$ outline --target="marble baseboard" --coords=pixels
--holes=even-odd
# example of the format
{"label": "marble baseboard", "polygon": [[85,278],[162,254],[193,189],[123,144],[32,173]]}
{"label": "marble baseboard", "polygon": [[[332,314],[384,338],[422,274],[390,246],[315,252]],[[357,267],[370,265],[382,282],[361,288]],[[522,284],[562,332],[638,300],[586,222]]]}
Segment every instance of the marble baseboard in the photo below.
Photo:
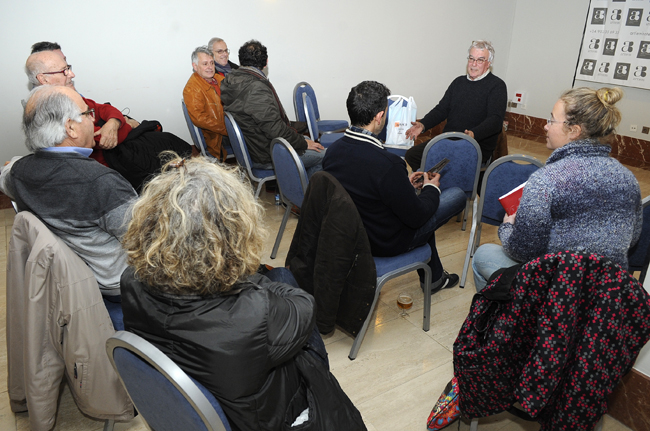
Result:
{"label": "marble baseboard", "polygon": [[634,431],[650,431],[650,377],[649,377],[633,369],[626,375],[608,398],[608,414]]}
{"label": "marble baseboard", "polygon": [[[612,151],[611,155],[625,165],[637,167],[650,171],[650,141],[621,135],[615,135],[615,140],[611,143]],[[541,143],[545,143],[545,134],[544,127],[547,123],[546,119],[543,119],[525,115],[507,112],[505,120],[508,121],[508,134],[519,134],[527,139],[533,140]]]}

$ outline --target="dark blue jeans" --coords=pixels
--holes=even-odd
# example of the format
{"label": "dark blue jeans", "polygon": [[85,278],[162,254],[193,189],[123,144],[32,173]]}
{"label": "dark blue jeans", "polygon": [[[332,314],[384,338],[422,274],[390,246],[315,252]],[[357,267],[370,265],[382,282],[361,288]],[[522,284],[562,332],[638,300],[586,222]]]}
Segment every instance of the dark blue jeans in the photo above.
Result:
{"label": "dark blue jeans", "polygon": [[[306,344],[307,351],[313,356],[323,362],[329,371],[329,366],[328,355],[324,343],[316,325],[314,325],[314,328]],[[296,288],[300,288],[291,271],[286,268],[280,267],[270,271],[265,275],[272,281],[285,283]]]}
{"label": "dark blue jeans", "polygon": [[[442,191],[438,208],[432,217],[422,226],[417,230],[409,248],[410,250],[428,243],[430,245],[432,253],[429,263],[432,274],[432,283],[437,281],[443,276],[443,268],[437,250],[435,240],[435,231],[441,226],[445,224],[452,218],[464,210],[466,205],[467,196],[460,188],[454,187]],[[423,281],[423,273],[418,269],[421,281]]]}

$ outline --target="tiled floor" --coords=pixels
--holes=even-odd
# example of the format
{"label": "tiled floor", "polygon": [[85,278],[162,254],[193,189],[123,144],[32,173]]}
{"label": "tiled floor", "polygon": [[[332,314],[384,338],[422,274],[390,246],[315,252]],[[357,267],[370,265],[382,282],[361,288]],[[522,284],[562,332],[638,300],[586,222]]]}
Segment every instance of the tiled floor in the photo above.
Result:
{"label": "tiled floor", "polygon": [[[333,372],[344,389],[361,412],[369,431],[424,430],[427,417],[441,391],[452,376],[452,346],[458,331],[467,313],[474,291],[471,275],[465,289],[453,288],[433,295],[431,329],[428,333],[422,330],[423,297],[416,275],[410,274],[388,283],[383,289],[375,315],[374,325],[369,328],[356,360],[350,361],[347,356],[353,340],[337,330],[325,340]],[[7,209],[0,212],[0,431],[29,430],[28,414],[24,413],[15,415],[10,411],[6,385],[5,284],[6,250],[13,220],[13,210]],[[470,228],[463,232],[453,219],[436,233],[439,250],[445,269],[459,274],[462,270]],[[277,266],[282,266],[298,219],[293,216],[289,220],[277,258],[272,261],[269,256],[283,213],[282,208],[273,205],[273,194],[261,193],[267,212],[269,231],[264,262]],[[103,423],[83,416],[74,404],[68,390],[63,388],[55,430],[102,430]],[[535,423],[521,421],[506,413],[480,420],[480,430],[536,430],[540,427]],[[510,154],[523,153],[545,160],[550,152],[541,144],[517,137],[509,136]],[[408,291],[416,300],[407,318],[399,317],[395,298],[402,291]],[[640,182],[643,197],[650,193],[650,172],[632,168]],[[133,431],[147,429],[139,417],[128,423],[116,424],[116,431]],[[483,229],[482,242],[496,242],[496,228],[487,226]],[[607,416],[603,429],[609,431],[629,429]],[[469,423],[461,423],[460,429],[469,430]]]}

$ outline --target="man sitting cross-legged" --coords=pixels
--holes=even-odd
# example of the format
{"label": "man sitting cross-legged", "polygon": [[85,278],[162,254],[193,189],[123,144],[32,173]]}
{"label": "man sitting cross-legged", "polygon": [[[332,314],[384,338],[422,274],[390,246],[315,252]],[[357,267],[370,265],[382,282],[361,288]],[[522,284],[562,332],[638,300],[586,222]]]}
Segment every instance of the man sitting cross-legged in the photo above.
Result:
{"label": "man sitting cross-legged", "polygon": [[[437,252],[435,241],[435,230],[465,208],[466,196],[460,188],[450,188],[441,193],[438,187],[440,175],[415,172],[409,175],[404,161],[398,156],[387,151],[376,135],[382,130],[386,119],[387,101],[390,91],[382,84],[372,81],[364,81],[351,90],[347,100],[347,108],[352,126],[345,132],[345,136],[330,146],[323,161],[323,170],[333,175],[347,191],[357,207],[368,236],[373,256],[395,256],[427,243],[431,246],[432,254],[430,264],[434,285],[439,281],[437,289],[453,287],[459,280],[458,276],[444,271]],[[423,176],[423,182],[416,181]],[[422,191],[417,194],[418,187]]]}

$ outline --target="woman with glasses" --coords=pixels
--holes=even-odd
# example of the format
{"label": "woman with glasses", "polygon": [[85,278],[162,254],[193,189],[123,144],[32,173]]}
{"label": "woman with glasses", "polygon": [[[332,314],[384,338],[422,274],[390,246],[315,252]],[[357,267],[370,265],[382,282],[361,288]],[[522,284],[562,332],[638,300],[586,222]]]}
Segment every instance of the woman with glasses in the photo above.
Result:
{"label": "woman with glasses", "polygon": [[[266,235],[263,220],[263,208],[256,200],[250,187],[234,169],[199,158],[182,159],[172,153],[172,159],[164,166],[161,174],[150,181],[133,207],[131,221],[123,239],[129,266],[120,279],[125,328],[139,335],[158,347],[186,372],[204,385],[218,399],[234,430],[285,430],[299,417],[312,421],[315,414],[307,398],[302,370],[298,365],[308,350],[313,370],[336,381],[328,372],[327,355],[321,338],[315,330],[315,301],[311,295],[297,287],[291,273],[285,268],[276,268],[263,275],[257,273]],[[314,385],[307,390],[330,396],[342,404],[347,402],[351,411],[356,411],[350,401],[335,397],[343,392],[338,388]],[[338,422],[350,419],[337,411],[332,415],[333,429],[343,429]]]}
{"label": "woman with glasses", "polygon": [[627,270],[628,264],[627,256],[629,248],[639,239],[642,221],[640,188],[634,175],[617,161],[609,156],[615,129],[621,120],[621,114],[614,105],[624,96],[619,88],[602,88],[597,90],[586,88],[577,88],[565,92],[556,103],[545,127],[547,148],[554,150],[543,167],[531,175],[524,189],[519,208],[515,214],[505,216],[498,232],[502,245],[485,244],[476,251],[472,264],[476,289],[480,291],[496,270],[528,261],[545,254],[569,250],[595,253],[607,257]]}

